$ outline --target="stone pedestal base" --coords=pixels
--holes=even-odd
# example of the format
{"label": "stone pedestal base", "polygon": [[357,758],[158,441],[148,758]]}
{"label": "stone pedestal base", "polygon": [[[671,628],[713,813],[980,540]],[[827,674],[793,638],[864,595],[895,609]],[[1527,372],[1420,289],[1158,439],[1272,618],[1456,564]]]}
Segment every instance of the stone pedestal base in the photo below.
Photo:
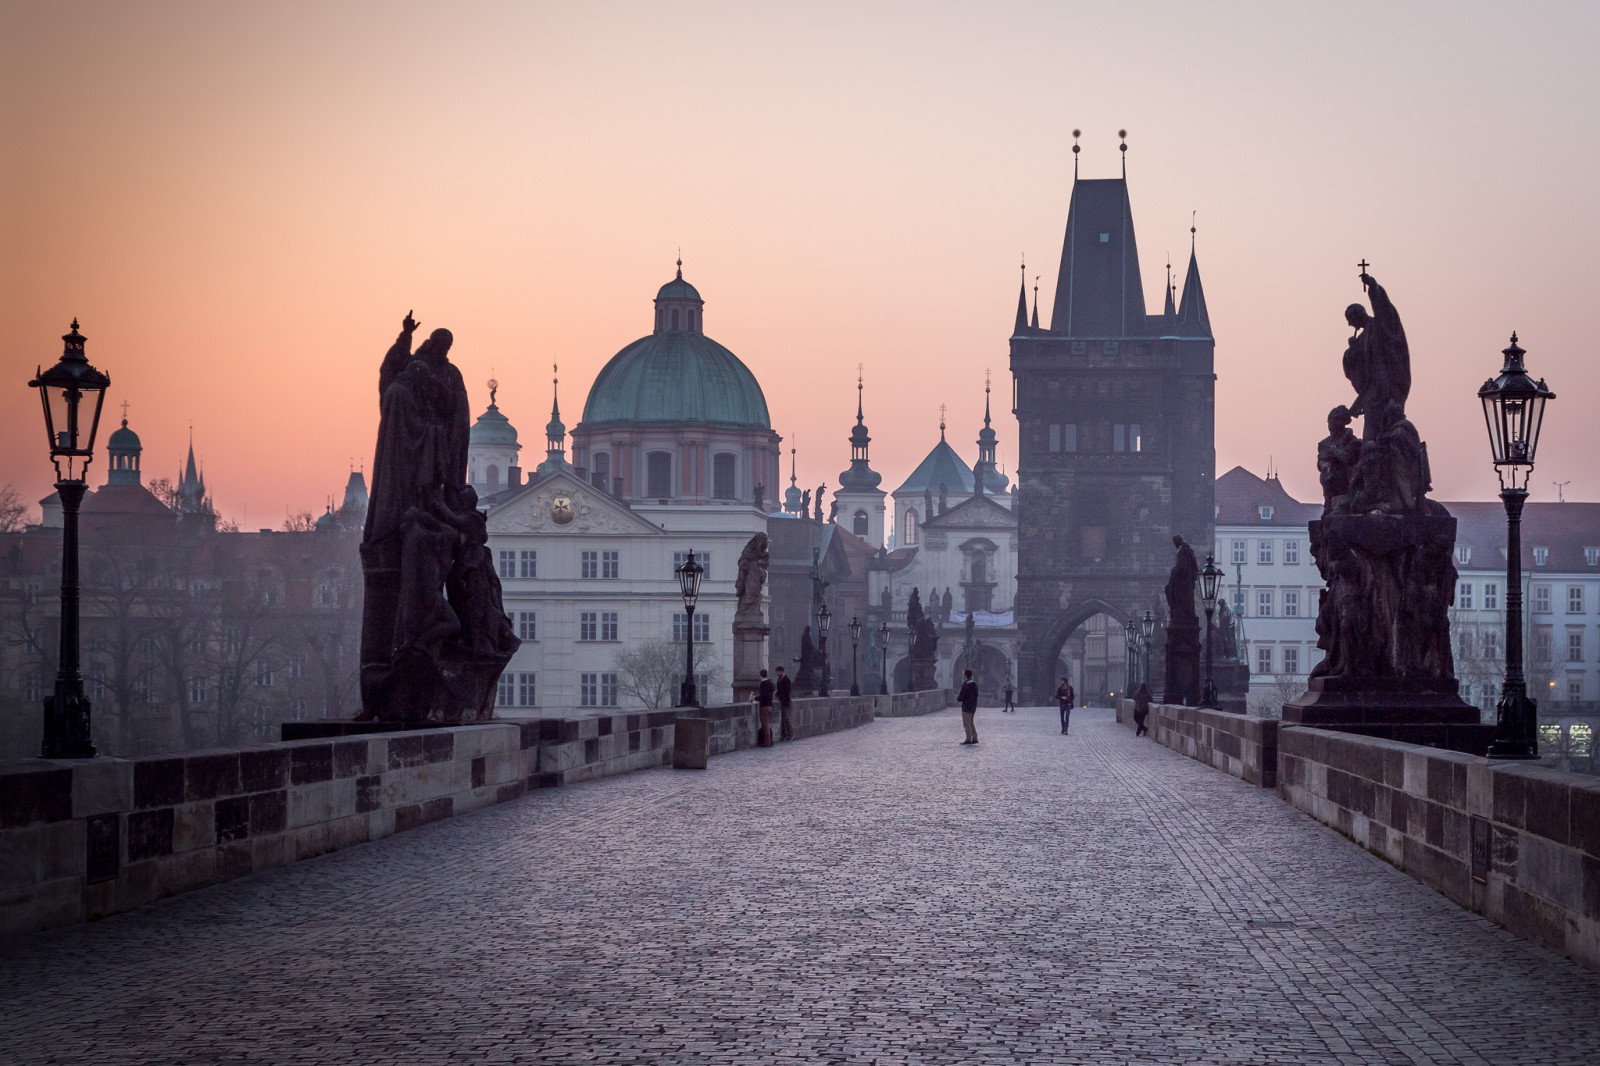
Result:
{"label": "stone pedestal base", "polygon": [[1201,653],[1198,624],[1191,627],[1169,627],[1166,631],[1166,652],[1164,690],[1161,699],[1162,703],[1195,706],[1199,704],[1201,671],[1200,664]]}
{"label": "stone pedestal base", "polygon": [[936,688],[935,677],[936,660],[923,660],[913,659],[911,663],[910,680],[910,691],[927,691]]}
{"label": "stone pedestal base", "polygon": [[1282,717],[1285,724],[1303,725],[1483,755],[1496,734],[1496,726],[1481,723],[1479,709],[1460,700],[1454,678],[1423,681],[1395,678],[1320,678],[1312,678],[1305,693],[1284,705]]}
{"label": "stone pedestal base", "polygon": [[733,656],[733,698],[735,703],[748,703],[756,696],[760,683],[760,671],[766,667],[766,640],[771,628],[760,622],[743,622],[736,619],[733,628],[734,639]]}

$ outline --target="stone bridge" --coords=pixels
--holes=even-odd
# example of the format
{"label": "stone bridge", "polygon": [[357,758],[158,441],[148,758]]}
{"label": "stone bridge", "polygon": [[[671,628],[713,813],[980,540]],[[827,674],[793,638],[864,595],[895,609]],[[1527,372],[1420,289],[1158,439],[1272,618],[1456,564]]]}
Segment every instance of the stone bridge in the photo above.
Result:
{"label": "stone bridge", "polygon": [[17,1063],[959,1063],[1583,1063],[1600,1061],[1600,975],[1474,914],[1262,788],[1140,738],[1103,711],[1078,711],[1066,737],[1047,708],[979,713],[980,745],[965,748],[955,711],[905,717],[712,760],[706,772],[655,768],[533,792],[470,814],[195,891],[98,921],[0,940],[0,1059]]}

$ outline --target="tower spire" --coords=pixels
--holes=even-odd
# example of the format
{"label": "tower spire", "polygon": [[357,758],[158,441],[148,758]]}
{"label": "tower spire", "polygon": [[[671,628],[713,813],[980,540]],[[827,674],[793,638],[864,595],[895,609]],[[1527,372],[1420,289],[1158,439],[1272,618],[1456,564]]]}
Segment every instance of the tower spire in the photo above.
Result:
{"label": "tower spire", "polygon": [[565,466],[564,449],[565,427],[560,417],[558,395],[558,364],[552,364],[552,412],[551,419],[547,424],[547,457],[545,462],[539,466],[539,473],[545,473]]}
{"label": "tower spire", "polygon": [[1014,326],[1014,334],[1020,334],[1027,326],[1026,265],[1024,257],[1021,267],[1021,284],[1019,290],[1019,298]]}
{"label": "tower spire", "polygon": [[863,424],[863,407],[862,403],[863,377],[864,364],[858,362],[858,401],[857,424]]}
{"label": "tower spire", "polygon": [[1126,159],[1127,145],[1126,141],[1127,133],[1126,129],[1119,129],[1118,135],[1121,140],[1119,150],[1121,154],[1122,164],[1122,176],[1125,181],[1126,178]]}
{"label": "tower spire", "polygon": [[1035,329],[1039,329],[1038,300],[1038,291],[1039,287],[1038,282],[1041,276],[1036,274],[1035,279],[1035,283],[1033,287],[1034,301],[1032,314],[1031,327]]}
{"label": "tower spire", "polygon": [[1072,147],[1074,170],[1074,182],[1078,177],[1078,159],[1081,148],[1078,142],[1081,135],[1081,130],[1075,128],[1072,132],[1074,142]]}
{"label": "tower spire", "polygon": [[941,443],[945,440],[947,405],[941,403],[940,408],[940,421],[939,425],[941,436]]}

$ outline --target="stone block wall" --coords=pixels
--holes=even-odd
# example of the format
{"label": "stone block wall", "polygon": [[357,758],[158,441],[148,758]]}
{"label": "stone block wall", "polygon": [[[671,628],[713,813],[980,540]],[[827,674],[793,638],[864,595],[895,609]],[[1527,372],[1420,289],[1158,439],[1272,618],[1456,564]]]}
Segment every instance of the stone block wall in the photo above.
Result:
{"label": "stone block wall", "polygon": [[[1279,720],[1252,717],[1243,713],[1153,703],[1146,725],[1153,740],[1185,755],[1260,787],[1274,788],[1278,780],[1278,746]],[[1117,707],[1117,721],[1133,727],[1133,701],[1120,700]]]}
{"label": "stone block wall", "polygon": [[1279,795],[1289,803],[1346,834],[1452,900],[1589,967],[1600,970],[1600,779],[1525,763],[1497,762],[1470,755],[1312,728],[1287,726],[1279,730]]}
{"label": "stone block wall", "polygon": [[31,760],[0,768],[0,934],[48,928],[127,910],[161,898],[402,831],[522,795],[525,787],[520,729],[512,725],[494,724],[333,740],[302,741],[256,748],[125,759]]}
{"label": "stone block wall", "polygon": [[508,719],[522,730],[524,776],[529,788],[548,788],[658,766],[670,765],[676,715],[671,709],[628,713],[600,713],[581,718]]}
{"label": "stone block wall", "polygon": [[934,689],[916,692],[896,693],[887,696],[875,696],[875,714],[879,717],[904,717],[925,715],[953,705],[956,701],[955,692],[949,689]]}

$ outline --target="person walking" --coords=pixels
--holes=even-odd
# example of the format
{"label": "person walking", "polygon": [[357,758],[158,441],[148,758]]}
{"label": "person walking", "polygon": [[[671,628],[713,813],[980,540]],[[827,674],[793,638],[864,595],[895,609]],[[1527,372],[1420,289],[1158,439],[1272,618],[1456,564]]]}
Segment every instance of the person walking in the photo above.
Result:
{"label": "person walking", "polygon": [[780,710],[780,740],[785,741],[793,741],[794,731],[791,718],[792,690],[791,681],[782,665],[775,668],[777,677],[775,689],[776,696]]}
{"label": "person walking", "polygon": [[1141,682],[1135,692],[1133,714],[1136,725],[1136,736],[1147,735],[1148,731],[1146,723],[1149,714],[1152,697],[1152,692],[1146,682]]}
{"label": "person walking", "polygon": [[978,741],[975,725],[975,715],[979,696],[977,683],[973,680],[973,672],[969,669],[964,671],[964,680],[958,695],[966,738],[961,744],[976,745]]}
{"label": "person walking", "polygon": [[1004,700],[1003,712],[1010,712],[1014,713],[1016,709],[1013,700],[1015,692],[1015,687],[1009,674],[1004,683],[1002,691]]}
{"label": "person walking", "polygon": [[775,688],[774,684],[769,678],[766,669],[761,669],[760,674],[760,681],[757,695],[759,722],[757,746],[762,747],[774,746],[770,719],[771,719]]}
{"label": "person walking", "polygon": [[1059,703],[1060,711],[1061,731],[1062,735],[1068,735],[1069,731],[1070,715],[1075,699],[1075,692],[1067,677],[1062,675],[1056,694]]}

